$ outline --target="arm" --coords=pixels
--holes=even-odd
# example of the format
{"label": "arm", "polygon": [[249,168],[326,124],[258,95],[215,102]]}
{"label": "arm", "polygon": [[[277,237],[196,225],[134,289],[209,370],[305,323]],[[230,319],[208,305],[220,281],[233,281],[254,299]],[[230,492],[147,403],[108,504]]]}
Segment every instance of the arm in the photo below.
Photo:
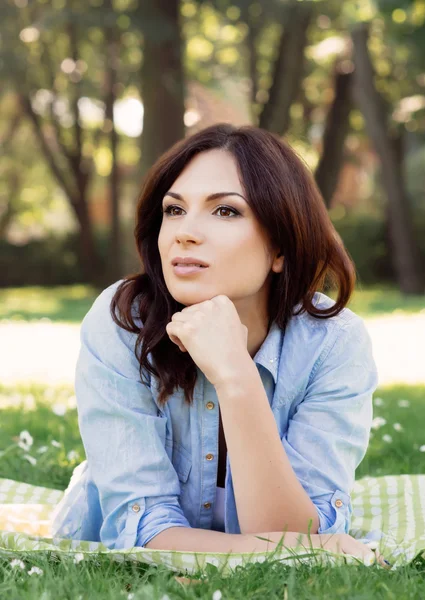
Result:
{"label": "arm", "polygon": [[311,519],[310,533],[314,534],[318,532],[319,521],[316,508],[299,481],[284,450],[273,414],[257,367],[248,354],[249,360],[243,370],[243,377],[240,373],[216,388],[222,414],[223,424],[232,472],[239,524],[242,533],[249,534],[264,530],[279,531],[285,530],[308,533]]}
{"label": "arm", "polygon": [[170,527],[191,527],[179,504],[180,485],[177,474],[165,450],[166,418],[157,416],[157,408],[149,388],[140,382],[139,364],[134,354],[134,335],[118,327],[113,321],[109,312],[109,306],[113,291],[112,286],[101,293],[84,319],[81,328],[81,347],[76,368],[75,387],[77,402],[79,427],[85,450],[91,477],[96,485],[99,496],[100,527],[99,538],[110,549],[143,546],[154,536]]}
{"label": "arm", "polygon": [[[194,528],[188,529],[171,527],[156,536],[147,543],[145,547],[151,549],[158,549],[184,551],[220,553],[244,553],[273,551],[283,535],[284,539],[283,546],[294,548],[302,544],[309,548],[308,536],[294,532],[270,532],[254,534],[229,534],[217,531]],[[311,536],[314,548],[320,544],[319,536]],[[270,539],[270,541],[258,539],[255,535]]]}
{"label": "arm", "polygon": [[357,315],[339,329],[335,342],[325,349],[315,365],[303,400],[299,405],[281,441],[264,391],[251,367],[217,389],[232,469],[239,522],[242,533],[270,530],[308,531],[308,519],[313,518],[311,533],[348,533],[352,508],[349,494],[354,483],[355,470],[366,453],[372,418],[372,396],[378,381],[376,368],[372,355],[370,338],[362,321]]}
{"label": "arm", "polygon": [[340,328],[334,343],[317,362],[310,378],[304,399],[299,405],[282,440],[286,452],[304,488],[317,507],[320,522],[318,534],[349,533],[352,512],[351,493],[355,480],[355,471],[365,456],[368,446],[373,414],[373,395],[378,385],[378,375],[373,356],[371,340],[363,320],[356,315]]}
{"label": "arm", "polygon": [[[280,532],[267,532],[254,535],[246,534],[231,534],[194,528],[188,529],[178,527],[165,530],[147,543],[145,547],[150,549],[161,550],[220,553],[228,554],[233,553],[273,552],[284,535]],[[373,553],[368,546],[356,540],[347,534],[327,535],[314,535],[308,536],[302,533],[286,532],[282,544],[282,550],[289,549],[289,553],[293,555],[301,551],[302,554],[311,551],[311,548],[318,548],[343,555],[345,560],[350,556],[362,560],[364,565],[369,566],[378,561],[382,567],[388,569],[389,562],[384,563],[384,557],[378,552]],[[256,535],[265,538],[271,541],[259,540]]]}

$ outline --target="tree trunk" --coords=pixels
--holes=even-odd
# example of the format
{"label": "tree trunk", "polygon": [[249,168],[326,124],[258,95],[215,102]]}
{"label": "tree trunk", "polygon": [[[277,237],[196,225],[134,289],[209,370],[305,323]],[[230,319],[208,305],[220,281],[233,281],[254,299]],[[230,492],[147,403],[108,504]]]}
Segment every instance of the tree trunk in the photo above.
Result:
{"label": "tree trunk", "polygon": [[[160,156],[176,142],[185,137],[185,128],[184,121],[186,88],[183,65],[183,44],[179,11],[180,0],[156,0],[148,4],[143,3],[139,11],[139,16],[144,39],[141,75],[142,98],[144,111],[141,147],[140,179],[143,180],[148,170]],[[126,232],[123,262],[126,272],[139,272],[141,267],[135,246],[133,235],[134,223],[126,224],[123,225]],[[148,20],[156,25],[143,28],[144,22]]]}
{"label": "tree trunk", "polygon": [[105,34],[106,38],[106,52],[108,65],[105,76],[105,119],[110,131],[109,136],[110,146],[112,158],[112,165],[109,180],[109,193],[110,221],[111,227],[108,251],[107,270],[105,274],[107,281],[114,282],[122,277],[122,248],[120,214],[119,168],[117,152],[118,148],[118,135],[115,127],[113,109],[116,98],[116,93],[117,73],[119,61],[119,49],[116,29],[113,27],[107,27]]}
{"label": "tree trunk", "polygon": [[368,36],[368,25],[363,23],[355,26],[352,33],[355,69],[354,74],[354,96],[364,116],[367,129],[381,162],[382,174],[382,181],[387,195],[390,233],[393,250],[392,254],[393,264],[397,280],[402,292],[406,294],[424,294],[424,275],[421,271],[421,265],[419,249],[415,239],[409,202],[404,181],[401,162],[398,158],[394,143],[387,130],[387,117],[385,105],[374,84],[374,73],[367,46]]}
{"label": "tree trunk", "polygon": [[102,286],[104,282],[104,265],[96,246],[95,238],[88,204],[87,183],[85,174],[80,172],[77,177],[79,195],[70,201],[73,208],[80,226],[79,250],[80,254],[79,258],[83,276],[86,282],[98,286]]}
{"label": "tree trunk", "polygon": [[295,2],[292,7],[280,41],[278,53],[274,68],[268,101],[264,106],[259,119],[259,127],[263,128],[282,136],[286,133],[290,123],[290,109],[292,104],[297,98],[303,77],[304,53],[307,40],[307,30],[313,14],[312,3]]}
{"label": "tree trunk", "polygon": [[339,73],[336,67],[335,72],[334,99],[328,113],[324,132],[322,153],[315,174],[315,178],[324,200],[326,207],[330,208],[331,201],[338,183],[339,176],[344,158],[344,146],[346,137],[349,130],[349,116],[351,109],[351,95],[352,73]]}
{"label": "tree trunk", "polygon": [[[80,264],[85,281],[95,284],[101,279],[102,262],[96,247],[93,230],[88,207],[88,186],[89,174],[88,167],[78,154],[72,154],[68,161],[70,169],[67,173],[60,165],[59,152],[55,153],[50,146],[49,141],[43,130],[42,121],[33,110],[30,97],[21,93],[20,98],[21,106],[33,125],[34,132],[46,161],[53,175],[67,198],[80,226],[81,233],[80,242]],[[67,162],[65,156],[62,161]]]}
{"label": "tree trunk", "polygon": [[144,32],[143,62],[141,74],[144,112],[142,142],[142,177],[158,158],[176,142],[185,136],[184,116],[185,108],[185,86],[182,59],[183,51],[183,43],[180,29],[179,0],[156,0],[149,7],[159,26]]}

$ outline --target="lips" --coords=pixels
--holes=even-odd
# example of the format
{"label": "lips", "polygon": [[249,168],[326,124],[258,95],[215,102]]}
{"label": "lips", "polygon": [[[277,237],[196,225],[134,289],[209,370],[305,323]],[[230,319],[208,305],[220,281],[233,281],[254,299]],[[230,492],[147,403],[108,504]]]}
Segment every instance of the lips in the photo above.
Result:
{"label": "lips", "polygon": [[189,267],[195,267],[202,268],[206,268],[206,266],[198,263],[175,263],[174,266]]}
{"label": "lips", "polygon": [[189,266],[208,267],[209,265],[203,261],[203,260],[196,257],[175,257],[172,261],[172,265],[175,266],[177,265],[182,266],[186,265]]}

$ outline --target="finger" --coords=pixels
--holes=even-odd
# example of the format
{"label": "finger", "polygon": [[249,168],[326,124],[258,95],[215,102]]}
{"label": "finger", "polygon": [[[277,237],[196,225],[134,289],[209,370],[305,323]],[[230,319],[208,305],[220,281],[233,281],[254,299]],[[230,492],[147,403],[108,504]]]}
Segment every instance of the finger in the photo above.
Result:
{"label": "finger", "polygon": [[172,333],[171,332],[174,324],[172,322],[168,323],[166,327],[166,331],[168,335],[172,342],[176,344],[180,349],[183,352],[187,352],[187,350],[181,341],[178,336]]}
{"label": "finger", "polygon": [[375,550],[376,562],[380,564],[380,566],[381,566],[387,569],[391,569],[392,567],[391,563],[385,559],[385,557],[378,551],[379,541],[375,540],[371,541],[366,543],[367,546],[373,550]]}
{"label": "finger", "polygon": [[181,351],[185,352],[187,351],[186,349],[177,336],[173,335],[168,336],[170,337],[171,341],[177,345]]}
{"label": "finger", "polygon": [[354,538],[350,537],[346,540],[344,540],[343,551],[344,554],[348,554],[354,556],[362,561],[365,566],[372,566],[376,561],[376,556],[374,552],[365,544],[361,542],[357,541]]}
{"label": "finger", "polygon": [[386,560],[384,556],[378,553],[377,554],[377,563],[384,568],[388,570],[392,570],[392,566],[390,562]]}

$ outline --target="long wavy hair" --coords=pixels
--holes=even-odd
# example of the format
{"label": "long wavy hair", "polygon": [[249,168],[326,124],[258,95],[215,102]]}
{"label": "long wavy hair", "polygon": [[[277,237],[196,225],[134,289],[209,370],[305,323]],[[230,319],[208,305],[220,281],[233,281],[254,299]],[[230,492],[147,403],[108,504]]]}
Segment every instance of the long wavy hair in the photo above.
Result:
{"label": "long wavy hair", "polygon": [[[197,376],[196,364],[188,353],[182,353],[169,337],[165,329],[174,314],[186,307],[174,299],[169,292],[164,279],[158,245],[158,240],[162,219],[162,199],[173,183],[195,155],[213,149],[227,150],[235,158],[248,203],[258,221],[268,233],[274,247],[279,248],[284,257],[283,272],[273,274],[268,302],[269,322],[275,321],[284,331],[292,315],[308,312],[311,316],[321,319],[335,317],[348,304],[356,283],[356,269],[329,217],[322,197],[309,169],[288,144],[276,135],[263,129],[247,125],[237,127],[227,123],[220,123],[208,127],[176,143],[156,161],[146,174],[136,208],[135,242],[142,264],[142,271],[125,277],[116,290],[110,306],[112,318],[122,328],[137,335],[135,354],[140,364],[140,376],[143,383],[143,368],[159,380],[158,405],[163,406],[177,387],[184,389],[185,401],[191,404]],[[314,292],[332,288],[338,290],[337,298],[332,307],[320,309],[313,305]],[[141,327],[135,323],[134,316],[141,322]],[[150,352],[154,365],[147,359]],[[300,304],[298,311],[293,311]]]}

